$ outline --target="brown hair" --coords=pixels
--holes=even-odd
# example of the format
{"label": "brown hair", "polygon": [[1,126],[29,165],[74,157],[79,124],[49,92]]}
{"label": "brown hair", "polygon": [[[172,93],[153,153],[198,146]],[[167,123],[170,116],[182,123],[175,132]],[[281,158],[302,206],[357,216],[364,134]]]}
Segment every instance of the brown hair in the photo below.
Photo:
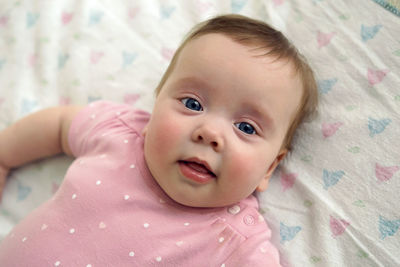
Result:
{"label": "brown hair", "polygon": [[282,33],[274,29],[264,22],[239,15],[230,14],[216,17],[203,22],[196,25],[183,41],[175,53],[155,92],[157,96],[173,70],[180,53],[187,43],[194,39],[206,34],[213,33],[218,33],[223,34],[242,44],[249,46],[255,46],[257,50],[263,50],[266,52],[261,56],[272,56],[276,58],[275,60],[285,59],[293,64],[295,72],[301,79],[303,92],[301,100],[295,116],[287,132],[281,148],[291,149],[291,144],[295,131],[302,121],[316,112],[318,101],[318,94],[317,87],[313,71],[306,60]]}

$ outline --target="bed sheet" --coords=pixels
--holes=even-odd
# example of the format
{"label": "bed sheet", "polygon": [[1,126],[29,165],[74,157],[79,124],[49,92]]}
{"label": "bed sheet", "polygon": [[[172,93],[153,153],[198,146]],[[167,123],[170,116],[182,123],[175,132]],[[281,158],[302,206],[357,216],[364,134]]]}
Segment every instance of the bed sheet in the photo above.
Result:
{"label": "bed sheet", "polygon": [[[284,32],[309,60],[317,75],[320,98],[319,117],[302,125],[296,137],[293,151],[274,174],[267,191],[259,195],[261,211],[273,230],[273,241],[280,251],[283,266],[400,266],[400,210],[398,206],[400,182],[400,18],[382,7],[385,1],[271,0],[237,0],[211,1],[207,0],[123,1],[100,0],[20,1],[0,1],[0,130],[23,116],[49,106],[76,104],[83,105],[96,100],[103,99],[126,103],[148,111],[152,109],[154,97],[153,91],[185,33],[196,23],[217,14],[228,13],[239,13],[263,20]],[[26,165],[12,172],[6,187],[0,209],[0,240],[30,211],[47,199],[56,191],[71,160],[63,155]]]}

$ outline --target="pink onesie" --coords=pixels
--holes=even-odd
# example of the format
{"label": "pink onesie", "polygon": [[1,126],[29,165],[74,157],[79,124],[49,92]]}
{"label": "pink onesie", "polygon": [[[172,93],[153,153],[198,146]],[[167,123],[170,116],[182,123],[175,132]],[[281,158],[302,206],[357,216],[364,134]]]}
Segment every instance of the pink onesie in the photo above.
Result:
{"label": "pink onesie", "polygon": [[129,106],[100,101],[91,104],[80,112],[72,123],[69,135],[69,143],[72,151],[76,158],[68,170],[64,180],[57,193],[18,224],[0,245],[0,266],[14,267],[31,266],[71,266],[87,267],[110,266],[248,266],[280,266],[278,251],[270,242],[270,231],[262,216],[258,212],[257,199],[253,196],[231,206],[222,208],[191,208],[176,203],[165,194],[152,177],[144,160],[143,149],[144,140],[141,131],[151,117],[148,113],[133,109]]}

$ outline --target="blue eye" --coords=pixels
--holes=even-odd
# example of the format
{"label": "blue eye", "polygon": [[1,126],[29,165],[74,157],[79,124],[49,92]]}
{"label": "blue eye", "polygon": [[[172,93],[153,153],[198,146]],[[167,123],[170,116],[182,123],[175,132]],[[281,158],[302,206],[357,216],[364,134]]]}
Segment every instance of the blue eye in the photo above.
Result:
{"label": "blue eye", "polygon": [[189,109],[197,111],[202,111],[203,109],[200,103],[196,100],[192,98],[183,98],[181,101],[185,106],[186,107]]}
{"label": "blue eye", "polygon": [[256,134],[256,132],[254,128],[251,124],[244,122],[239,122],[241,123],[236,123],[235,126],[239,128],[238,129],[245,133],[250,135],[255,134]]}

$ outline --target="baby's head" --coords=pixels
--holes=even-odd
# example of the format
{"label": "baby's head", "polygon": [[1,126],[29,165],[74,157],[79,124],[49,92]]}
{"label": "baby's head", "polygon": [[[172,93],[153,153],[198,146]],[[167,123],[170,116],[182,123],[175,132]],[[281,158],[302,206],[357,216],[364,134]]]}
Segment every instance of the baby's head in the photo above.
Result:
{"label": "baby's head", "polygon": [[145,130],[145,158],[150,171],[158,183],[171,198],[184,205],[199,207],[216,207],[229,205],[244,199],[256,190],[265,190],[272,173],[288,152],[295,131],[301,121],[315,110],[317,102],[317,91],[313,72],[304,59],[283,35],[262,22],[237,15],[228,15],[214,18],[196,26],[176,52],[156,91],[157,98],[151,118]]}

